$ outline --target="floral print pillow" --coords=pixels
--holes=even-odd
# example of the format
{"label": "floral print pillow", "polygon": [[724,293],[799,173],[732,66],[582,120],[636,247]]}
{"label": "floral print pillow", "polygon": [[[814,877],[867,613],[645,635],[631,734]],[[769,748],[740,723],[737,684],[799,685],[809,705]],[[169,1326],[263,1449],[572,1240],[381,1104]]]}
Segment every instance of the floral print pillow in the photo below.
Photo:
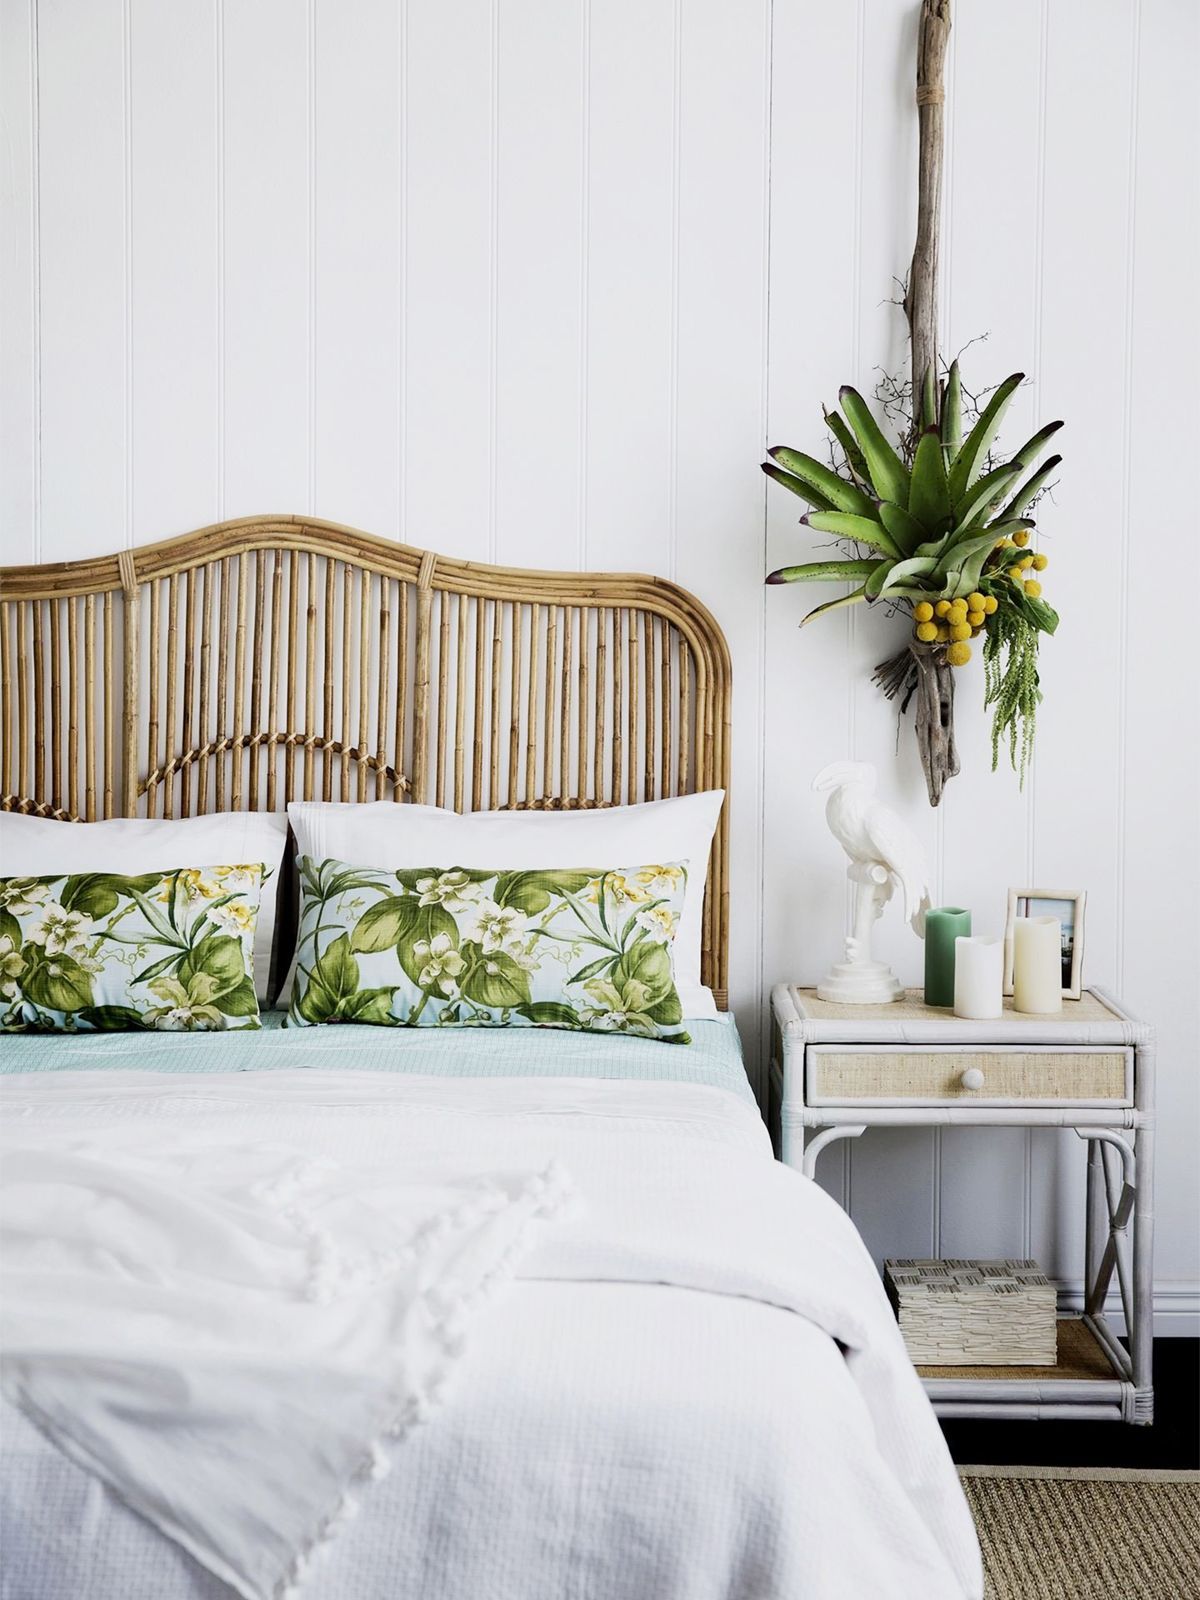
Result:
{"label": "floral print pillow", "polygon": [[301,1025],[341,1022],[404,1026],[537,1026],[631,1034],[689,1044],[669,957],[687,887],[687,868],[681,863],[618,869],[510,871],[427,868],[386,871],[300,857],[302,901],[297,970],[288,1021]]}
{"label": "floral print pillow", "polygon": [[261,1025],[253,978],[253,941],[265,868],[263,864],[176,869],[137,876],[97,873],[0,879],[0,1031],[214,1030],[256,1028]]}

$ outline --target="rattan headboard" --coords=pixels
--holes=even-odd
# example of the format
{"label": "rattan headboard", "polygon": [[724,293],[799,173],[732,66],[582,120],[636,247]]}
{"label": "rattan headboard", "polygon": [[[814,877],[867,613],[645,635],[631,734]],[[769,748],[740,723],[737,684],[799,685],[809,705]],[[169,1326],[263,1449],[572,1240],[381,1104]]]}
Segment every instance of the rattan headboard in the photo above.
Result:
{"label": "rattan headboard", "polygon": [[[287,515],[228,522],[114,556],[59,564],[0,569],[0,807],[76,821],[119,815],[180,816],[229,809],[282,808],[290,798],[408,798],[456,807],[573,808],[627,803],[728,785],[730,673],[726,643],[712,616],[691,594],[664,580],[637,575],[557,573],[497,567],[443,558],[324,521]],[[728,926],[728,806],[715,841],[706,894],[702,976],[725,1004]]]}

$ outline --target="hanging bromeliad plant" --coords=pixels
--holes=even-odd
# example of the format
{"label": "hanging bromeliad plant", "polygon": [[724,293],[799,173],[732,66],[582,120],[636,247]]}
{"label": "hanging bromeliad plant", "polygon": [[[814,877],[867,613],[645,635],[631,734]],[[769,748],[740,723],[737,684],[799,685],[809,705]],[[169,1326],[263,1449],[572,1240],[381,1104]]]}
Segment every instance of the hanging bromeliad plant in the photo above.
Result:
{"label": "hanging bromeliad plant", "polygon": [[982,640],[986,707],[992,709],[993,770],[1003,742],[1023,781],[1031,749],[1040,694],[1037,664],[1039,635],[1056,631],[1058,615],[1043,599],[1040,574],[1048,558],[1026,550],[1035,526],[1032,512],[1062,457],[1037,462],[1062,422],[1050,422],[1007,460],[996,453],[997,430],[1024,374],[1014,374],[997,387],[981,410],[966,405],[957,362],[939,379],[936,333],[938,234],[941,186],[943,70],[949,26],[949,0],[923,0],[918,48],[917,101],[921,128],[917,238],[905,301],[912,347],[912,415],[899,443],[891,444],[860,393],[847,386],[840,391],[841,410],[824,413],[835,443],[832,467],[792,448],[772,448],[762,470],[813,508],[800,521],[844,545],[840,558],[784,567],[769,575],[769,583],[846,581],[852,591],[817,607],[803,621],[857,602],[910,613],[913,633],[904,648],[876,669],[875,682],[906,711],[915,699],[915,727],[931,805],[938,805],[946,782],[960,770],[954,738],[954,672],[972,659],[972,641]]}
{"label": "hanging bromeliad plant", "polygon": [[763,471],[813,506],[800,523],[845,542],[854,554],[782,568],[768,576],[769,583],[848,581],[852,591],[815,608],[803,621],[858,602],[910,611],[914,627],[908,645],[877,669],[875,678],[889,698],[900,696],[903,711],[915,697],[916,730],[932,804],[937,805],[945,779],[959,771],[953,736],[954,671],[972,659],[972,640],[983,639],[986,705],[993,709],[993,766],[1006,739],[1014,765],[1024,774],[1032,740],[1039,693],[1037,667],[1038,634],[1054,632],[1059,617],[1043,598],[1039,573],[1048,565],[1046,556],[1027,552],[1037,498],[1062,458],[1054,455],[1039,468],[1036,463],[1061,422],[1050,422],[1008,460],[995,464],[991,450],[1000,421],[1023,375],[1014,374],[998,387],[966,436],[962,434],[963,397],[956,361],[940,394],[929,378],[914,447],[890,445],[861,395],[849,387],[840,391],[843,412],[825,412],[840,451],[839,471],[802,452],[780,447],[772,450]]}

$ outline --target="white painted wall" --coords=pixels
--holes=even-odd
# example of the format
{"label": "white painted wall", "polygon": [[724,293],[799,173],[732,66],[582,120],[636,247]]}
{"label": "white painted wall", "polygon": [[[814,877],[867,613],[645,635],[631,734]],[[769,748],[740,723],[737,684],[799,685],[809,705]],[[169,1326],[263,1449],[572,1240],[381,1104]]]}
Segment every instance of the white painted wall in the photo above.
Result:
{"label": "white painted wall", "polygon": [[[965,770],[936,814],[927,809],[911,739],[867,680],[888,646],[888,623],[852,613],[797,631],[812,591],[762,589],[765,568],[809,553],[789,497],[766,493],[757,465],[764,443],[818,444],[821,401],[903,363],[903,320],[887,300],[909,257],[914,210],[913,0],[278,0],[2,0],[3,236],[0,246],[0,511],[5,562],[67,560],[253,512],[306,510],[458,556],[523,564],[653,569],[696,589],[726,626],[735,660],[734,994],[751,1058],[762,1061],[763,999],[774,980],[814,978],[839,942],[842,869],[806,783],[817,766],[847,755],[874,760],[928,842],[940,897],[973,906],[977,927],[999,927],[1010,882],[1087,886],[1087,969],[1160,1025],[1159,1307],[1178,1331],[1200,1307],[1196,673],[1190,643],[1197,525],[1189,461],[1200,429],[1196,185],[1198,17],[1193,0],[962,0],[951,45],[945,323],[981,381],[1027,369],[1011,433],[1062,415],[1067,463],[1043,527],[1062,632],[1044,651],[1046,700],[1032,781],[990,774],[978,662],[962,675],[959,723]],[[1037,1253],[1068,1280],[1079,1273],[1081,1151],[1053,1136],[990,1132],[877,1134],[825,1166],[876,1251]],[[907,978],[919,974],[920,948],[893,917],[883,941]]]}

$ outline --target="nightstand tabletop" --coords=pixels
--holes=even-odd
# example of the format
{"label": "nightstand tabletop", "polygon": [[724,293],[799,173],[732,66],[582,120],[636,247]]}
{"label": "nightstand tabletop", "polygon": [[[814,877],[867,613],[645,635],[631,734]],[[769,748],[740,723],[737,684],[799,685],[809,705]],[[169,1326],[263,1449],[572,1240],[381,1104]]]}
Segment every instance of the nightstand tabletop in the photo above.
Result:
{"label": "nightstand tabletop", "polygon": [[845,1005],[820,1000],[815,988],[780,984],[774,992],[775,1013],[780,1025],[796,1027],[808,1040],[834,1042],[942,1042],[991,1040],[998,1043],[1133,1044],[1144,1042],[1149,1031],[1100,988],[1087,989],[1079,1000],[1064,1000],[1060,1013],[1041,1015],[1016,1012],[1011,996],[1004,999],[1002,1016],[992,1020],[961,1019],[950,1008],[926,1006],[920,989],[909,989],[899,1001],[876,1005]]}

